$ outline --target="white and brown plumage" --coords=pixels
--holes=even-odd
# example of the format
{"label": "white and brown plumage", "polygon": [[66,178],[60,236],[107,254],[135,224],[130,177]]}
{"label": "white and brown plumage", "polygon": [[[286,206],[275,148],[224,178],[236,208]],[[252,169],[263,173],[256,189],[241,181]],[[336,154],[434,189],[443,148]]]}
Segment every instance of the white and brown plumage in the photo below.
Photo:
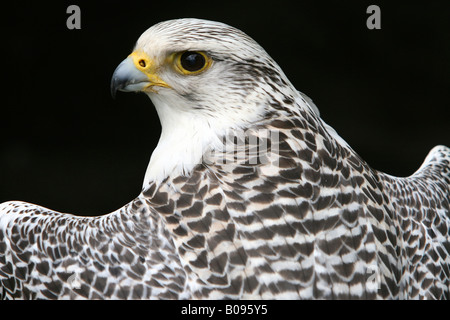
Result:
{"label": "white and brown plumage", "polygon": [[[317,109],[308,98],[295,89],[278,66],[257,43],[240,31],[220,23],[194,19],[166,21],[150,28],[139,39],[133,52],[115,71],[112,82],[113,91],[142,91],[148,94],[156,108],[162,124],[161,138],[153,154],[146,174],[142,193],[122,209],[100,217],[81,217],[60,213],[24,202],[8,202],[0,205],[0,298],[115,298],[119,299],[156,298],[257,298],[416,298],[441,299],[450,297],[450,212],[449,208],[450,150],[443,146],[434,147],[418,172],[407,178],[396,178],[372,169],[320,118]],[[262,142],[268,146],[265,152],[249,152]]]}

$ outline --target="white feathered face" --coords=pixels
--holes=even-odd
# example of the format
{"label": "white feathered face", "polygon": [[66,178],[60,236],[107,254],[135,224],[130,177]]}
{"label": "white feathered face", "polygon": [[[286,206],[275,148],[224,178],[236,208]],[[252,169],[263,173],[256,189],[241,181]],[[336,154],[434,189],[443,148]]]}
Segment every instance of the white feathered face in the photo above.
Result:
{"label": "white feathered face", "polygon": [[271,92],[291,86],[279,67],[257,43],[241,31],[221,23],[195,19],[180,19],[160,23],[145,31],[138,40],[133,53],[119,65],[113,76],[112,87],[113,95],[117,90],[126,91],[142,91],[148,94],[157,109],[170,108],[179,112],[187,112],[200,117],[228,119],[235,123],[253,121],[264,112],[268,97],[266,92]]}

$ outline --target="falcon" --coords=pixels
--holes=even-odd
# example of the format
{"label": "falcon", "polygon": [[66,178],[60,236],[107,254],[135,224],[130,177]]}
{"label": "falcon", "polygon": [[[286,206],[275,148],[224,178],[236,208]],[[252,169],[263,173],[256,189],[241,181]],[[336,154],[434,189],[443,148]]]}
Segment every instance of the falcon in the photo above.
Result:
{"label": "falcon", "polygon": [[418,171],[406,178],[396,178],[373,169],[351,149],[339,135],[321,119],[318,109],[307,96],[297,91],[277,64],[258,44],[242,31],[221,23],[195,19],[177,19],[156,24],[141,35],[133,51],[114,71],[111,86],[113,96],[117,91],[142,92],[148,95],[157,111],[162,127],[160,140],[151,157],[140,194],[122,209],[97,217],[85,217],[61,213],[29,203],[14,201],[0,204],[0,298],[7,299],[443,299],[450,296],[449,186],[450,182],[450,149],[442,145],[433,148]]}

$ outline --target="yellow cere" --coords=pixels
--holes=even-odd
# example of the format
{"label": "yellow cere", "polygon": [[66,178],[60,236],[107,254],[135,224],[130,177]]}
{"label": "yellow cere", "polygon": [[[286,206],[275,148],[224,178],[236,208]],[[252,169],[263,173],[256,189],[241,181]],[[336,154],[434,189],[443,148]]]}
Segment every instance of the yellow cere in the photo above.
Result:
{"label": "yellow cere", "polygon": [[135,67],[140,71],[146,75],[149,80],[149,90],[153,86],[157,86],[169,88],[171,87],[157,75],[157,67],[154,62],[145,52],[141,51],[134,51],[128,56],[132,58]]}

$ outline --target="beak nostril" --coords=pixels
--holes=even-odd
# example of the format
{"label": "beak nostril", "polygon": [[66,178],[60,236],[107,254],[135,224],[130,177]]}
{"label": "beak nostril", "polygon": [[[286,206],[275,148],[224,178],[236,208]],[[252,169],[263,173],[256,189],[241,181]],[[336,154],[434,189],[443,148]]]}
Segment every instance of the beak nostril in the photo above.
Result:
{"label": "beak nostril", "polygon": [[140,59],[142,60],[138,60],[140,61],[138,62],[141,67],[145,68],[146,67],[146,63],[144,59]]}

